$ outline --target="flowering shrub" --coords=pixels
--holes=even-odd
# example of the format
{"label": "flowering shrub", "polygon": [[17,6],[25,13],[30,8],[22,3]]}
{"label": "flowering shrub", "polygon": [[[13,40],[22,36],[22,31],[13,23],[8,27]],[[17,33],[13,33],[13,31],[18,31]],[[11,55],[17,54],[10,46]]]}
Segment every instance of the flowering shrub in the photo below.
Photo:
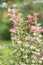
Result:
{"label": "flowering shrub", "polygon": [[[11,38],[14,46],[13,47],[13,53],[14,65],[42,65],[43,63],[43,42],[42,37],[43,39],[41,32],[43,32],[43,29],[40,25],[42,24],[38,23],[39,16],[38,18],[39,14],[40,13],[35,13],[32,15],[29,14],[27,17],[29,19],[26,21],[24,20],[21,13],[20,12],[18,8],[14,8],[16,9],[10,9],[9,8],[10,12],[8,10],[8,14],[7,12],[6,16],[8,19],[8,20],[12,21],[13,27],[14,28],[10,29],[11,34]],[[11,62],[12,62],[12,61],[11,60]]]}

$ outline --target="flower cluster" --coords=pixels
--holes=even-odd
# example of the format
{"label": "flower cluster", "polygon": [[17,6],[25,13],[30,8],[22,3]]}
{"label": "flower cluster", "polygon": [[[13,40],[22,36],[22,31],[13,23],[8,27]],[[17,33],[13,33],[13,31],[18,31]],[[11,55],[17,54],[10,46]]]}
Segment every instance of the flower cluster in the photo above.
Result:
{"label": "flower cluster", "polygon": [[[41,24],[37,22],[39,18],[38,19],[39,13],[35,13],[32,15],[29,14],[27,17],[29,19],[25,21],[23,18],[23,17],[18,8],[12,9],[10,9],[8,8],[8,13],[6,15],[8,19],[8,20],[12,21],[13,27],[14,28],[10,29],[11,34],[11,38],[14,45],[14,49],[13,56],[14,54],[14,59],[15,63],[14,61],[15,65],[33,65],[31,64],[37,65],[35,64],[39,65],[37,64],[41,65],[43,62],[43,39],[42,41],[43,36],[42,36],[41,32],[43,32],[43,28],[39,25]],[[10,10],[10,13],[9,11]]]}
{"label": "flower cluster", "polygon": [[27,17],[28,17],[29,23],[33,23],[31,22],[36,21],[38,20],[38,17],[39,13],[34,13],[33,16],[29,14]]}

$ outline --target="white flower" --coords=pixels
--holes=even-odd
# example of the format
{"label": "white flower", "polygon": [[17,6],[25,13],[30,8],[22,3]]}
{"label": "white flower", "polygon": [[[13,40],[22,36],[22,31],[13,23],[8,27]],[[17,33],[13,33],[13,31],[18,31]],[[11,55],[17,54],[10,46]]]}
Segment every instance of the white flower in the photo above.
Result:
{"label": "white flower", "polygon": [[15,62],[12,60],[10,60],[10,64],[13,64]]}
{"label": "white flower", "polygon": [[11,37],[12,40],[16,39],[14,38],[16,37]]}
{"label": "white flower", "polygon": [[32,59],[32,63],[35,63],[34,59],[33,61]]}
{"label": "white flower", "polygon": [[38,23],[37,26],[40,26],[42,24]]}
{"label": "white flower", "polygon": [[17,52],[17,50],[14,50],[14,52]]}
{"label": "white flower", "polygon": [[35,48],[32,44],[30,47],[32,49],[36,49],[36,46]]}
{"label": "white flower", "polygon": [[11,10],[12,9],[8,8],[8,12],[11,12]]}
{"label": "white flower", "polygon": [[38,41],[41,45],[42,40],[38,40]]}
{"label": "white flower", "polygon": [[39,37],[34,38],[38,41],[39,41]]}
{"label": "white flower", "polygon": [[26,49],[27,54],[28,52],[30,51]]}
{"label": "white flower", "polygon": [[2,5],[2,7],[7,7],[7,3],[3,2]]}
{"label": "white flower", "polygon": [[42,63],[41,59],[39,62],[40,63]]}
{"label": "white flower", "polygon": [[36,36],[36,33],[33,33],[34,36]]}
{"label": "white flower", "polygon": [[25,50],[21,48],[21,51],[23,51]]}
{"label": "white flower", "polygon": [[36,49],[36,51],[40,51],[40,49]]}
{"label": "white flower", "polygon": [[18,43],[19,44],[23,43],[19,40]]}
{"label": "white flower", "polygon": [[29,44],[27,43],[26,42],[25,47],[29,47]]}
{"label": "white flower", "polygon": [[27,58],[27,55],[25,55],[24,58]]}
{"label": "white flower", "polygon": [[27,64],[29,61],[29,59],[26,59]]}
{"label": "white flower", "polygon": [[15,9],[12,9],[12,13],[15,13],[16,12]]}
{"label": "white flower", "polygon": [[39,35],[39,38],[43,36],[41,35]]}

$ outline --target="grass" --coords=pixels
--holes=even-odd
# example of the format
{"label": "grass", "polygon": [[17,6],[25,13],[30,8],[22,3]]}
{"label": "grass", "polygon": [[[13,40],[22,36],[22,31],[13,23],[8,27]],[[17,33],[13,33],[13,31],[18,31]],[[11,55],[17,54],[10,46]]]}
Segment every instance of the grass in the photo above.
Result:
{"label": "grass", "polygon": [[4,47],[5,46],[4,50],[2,47],[2,49],[3,53],[6,54],[10,53],[11,49],[10,47],[12,46],[12,42],[10,41],[3,40],[1,41],[0,42],[0,48],[1,46]]}
{"label": "grass", "polygon": [[0,45],[7,45],[8,46],[12,45],[11,39],[10,41],[6,40],[8,41],[4,40],[0,40]]}
{"label": "grass", "polygon": [[0,65],[10,65],[9,62],[12,58],[12,50],[11,45],[12,47],[12,42],[10,41],[0,40]]}

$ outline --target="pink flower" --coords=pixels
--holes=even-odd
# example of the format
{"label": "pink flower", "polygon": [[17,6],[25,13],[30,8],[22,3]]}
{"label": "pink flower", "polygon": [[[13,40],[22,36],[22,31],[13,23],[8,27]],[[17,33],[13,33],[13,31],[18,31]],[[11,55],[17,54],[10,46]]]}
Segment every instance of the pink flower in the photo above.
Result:
{"label": "pink flower", "polygon": [[6,17],[8,17],[12,16],[12,15],[8,13],[7,15],[6,13]]}
{"label": "pink flower", "polygon": [[32,20],[29,20],[29,23],[32,23]]}
{"label": "pink flower", "polygon": [[18,41],[20,40],[16,39],[15,38],[14,43],[18,43]]}
{"label": "pink flower", "polygon": [[42,55],[39,53],[34,53],[34,55],[38,58],[42,58]]}
{"label": "pink flower", "polygon": [[41,28],[41,32],[43,32],[43,28]]}
{"label": "pink flower", "polygon": [[31,15],[26,16],[28,17],[29,23],[32,23],[32,20],[33,16]]}
{"label": "pink flower", "polygon": [[38,20],[38,18],[37,17],[33,17],[33,20]]}
{"label": "pink flower", "polygon": [[14,15],[13,13],[12,18],[17,19],[18,18],[15,13]]}
{"label": "pink flower", "polygon": [[32,26],[31,29],[36,32],[40,32],[40,27]]}
{"label": "pink flower", "polygon": [[14,21],[14,26],[18,26],[18,22]]}
{"label": "pink flower", "polygon": [[16,30],[14,29],[10,29],[11,34],[12,33],[16,33]]}
{"label": "pink flower", "polygon": [[28,15],[27,18],[30,20],[33,18],[32,15]]}
{"label": "pink flower", "polygon": [[18,12],[18,8],[16,8],[15,10],[16,14]]}
{"label": "pink flower", "polygon": [[33,18],[33,20],[38,20],[38,17],[39,13],[34,13]]}
{"label": "pink flower", "polygon": [[34,13],[34,15],[36,18],[39,14],[40,13]]}

